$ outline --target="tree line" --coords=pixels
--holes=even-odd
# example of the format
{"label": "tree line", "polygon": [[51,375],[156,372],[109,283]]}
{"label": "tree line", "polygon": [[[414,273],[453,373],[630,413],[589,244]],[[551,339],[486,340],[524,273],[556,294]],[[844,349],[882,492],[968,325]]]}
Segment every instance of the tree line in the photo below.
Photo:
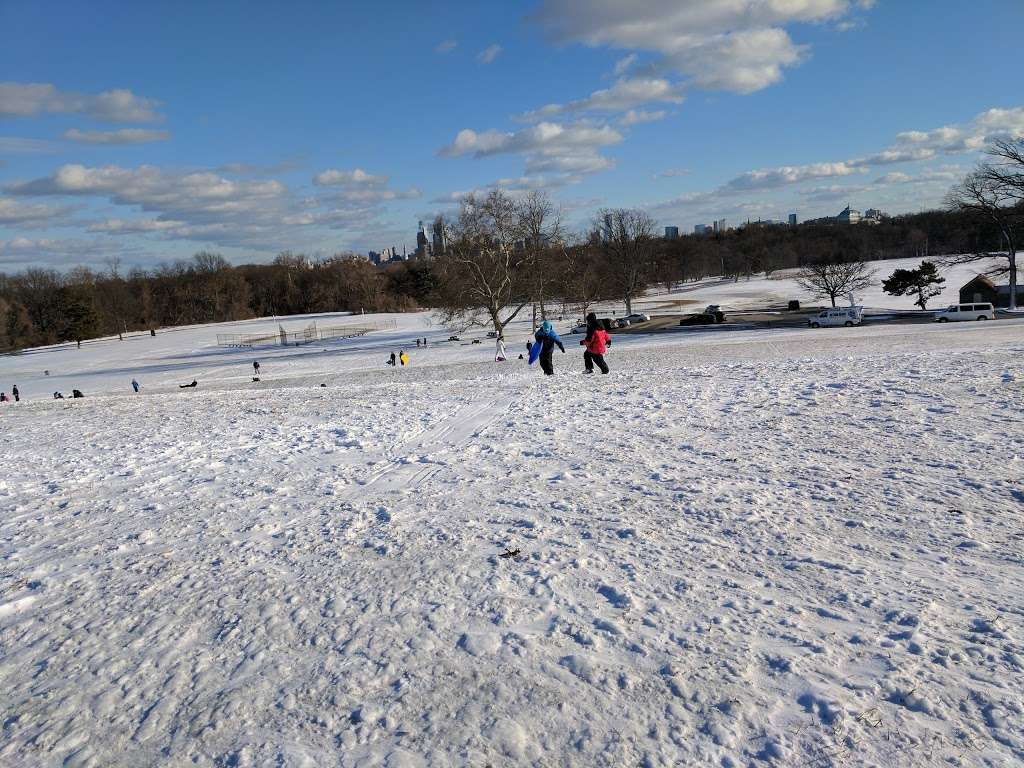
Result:
{"label": "tree line", "polygon": [[430,266],[408,261],[379,269],[365,260],[343,255],[317,261],[292,253],[280,253],[271,264],[230,265],[221,255],[200,251],[189,260],[181,260],[149,270],[133,269],[123,272],[118,260],[110,260],[102,271],[78,267],[64,274],[52,269],[31,268],[13,276],[0,273],[0,349],[9,350],[173,326],[240,320],[264,316],[364,310],[368,312],[404,311],[423,306],[432,291]]}
{"label": "tree line", "polygon": [[[447,249],[433,257],[377,267],[351,254],[313,260],[301,254],[281,253],[269,264],[230,265],[221,255],[206,252],[149,270],[135,268],[124,272],[118,259],[109,259],[103,271],[79,267],[64,273],[36,267],[14,275],[0,274],[0,349],[8,350],[170,326],[240,320],[254,317],[346,311],[405,311],[426,307],[436,308],[453,326],[485,326],[499,333],[528,307],[542,318],[553,308],[585,314],[596,302],[616,300],[631,311],[633,302],[655,285],[670,289],[681,283],[716,276],[729,279],[801,267],[800,277],[834,301],[867,272],[845,266],[883,259],[954,254],[967,261],[1000,251],[1012,284],[1016,283],[1015,247],[1024,211],[1024,139],[995,142],[988,150],[990,157],[950,192],[944,209],[893,217],[872,225],[745,225],[724,232],[667,239],[660,237],[649,213],[634,209],[601,209],[585,232],[569,232],[558,207],[541,191],[516,198],[500,190],[463,199],[455,217],[439,222],[449,233]],[[926,276],[904,275],[897,282],[909,291]]]}

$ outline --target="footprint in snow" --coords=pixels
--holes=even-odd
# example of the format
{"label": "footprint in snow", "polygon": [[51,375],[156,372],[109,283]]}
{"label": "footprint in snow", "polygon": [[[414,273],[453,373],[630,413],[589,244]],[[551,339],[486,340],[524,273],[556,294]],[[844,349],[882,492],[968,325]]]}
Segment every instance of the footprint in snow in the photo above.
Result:
{"label": "footprint in snow", "polygon": [[615,607],[624,609],[631,606],[631,599],[628,594],[619,591],[613,587],[608,585],[603,585],[598,588],[597,592],[604,597]]}

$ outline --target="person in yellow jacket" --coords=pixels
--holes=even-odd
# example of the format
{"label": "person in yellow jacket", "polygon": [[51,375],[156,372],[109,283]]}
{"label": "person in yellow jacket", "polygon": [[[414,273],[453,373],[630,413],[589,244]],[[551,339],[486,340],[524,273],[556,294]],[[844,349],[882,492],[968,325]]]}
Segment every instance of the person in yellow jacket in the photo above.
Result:
{"label": "person in yellow jacket", "polygon": [[399,355],[400,365],[404,366],[408,365],[409,361],[408,355],[402,349]]}

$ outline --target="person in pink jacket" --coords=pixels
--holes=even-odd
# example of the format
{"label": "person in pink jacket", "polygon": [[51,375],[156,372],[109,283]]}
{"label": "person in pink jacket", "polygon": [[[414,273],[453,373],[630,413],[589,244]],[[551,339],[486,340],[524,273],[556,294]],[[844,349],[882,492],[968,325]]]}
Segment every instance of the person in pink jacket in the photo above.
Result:
{"label": "person in pink jacket", "polygon": [[594,372],[595,363],[604,375],[609,373],[609,368],[604,358],[607,349],[611,344],[611,337],[604,329],[594,313],[589,313],[587,317],[587,332],[585,338],[579,343],[586,348],[584,353],[585,373],[590,374]]}

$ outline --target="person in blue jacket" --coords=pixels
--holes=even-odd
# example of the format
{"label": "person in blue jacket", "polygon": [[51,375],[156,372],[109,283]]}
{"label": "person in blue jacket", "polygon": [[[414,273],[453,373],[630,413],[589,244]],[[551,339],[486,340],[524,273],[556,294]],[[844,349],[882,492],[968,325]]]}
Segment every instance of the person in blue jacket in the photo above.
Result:
{"label": "person in blue jacket", "polygon": [[565,349],[560,338],[549,321],[544,321],[536,332],[534,337],[537,344],[541,345],[539,356],[540,365],[545,375],[553,375],[554,372],[552,358],[554,346],[559,347],[564,355]]}

